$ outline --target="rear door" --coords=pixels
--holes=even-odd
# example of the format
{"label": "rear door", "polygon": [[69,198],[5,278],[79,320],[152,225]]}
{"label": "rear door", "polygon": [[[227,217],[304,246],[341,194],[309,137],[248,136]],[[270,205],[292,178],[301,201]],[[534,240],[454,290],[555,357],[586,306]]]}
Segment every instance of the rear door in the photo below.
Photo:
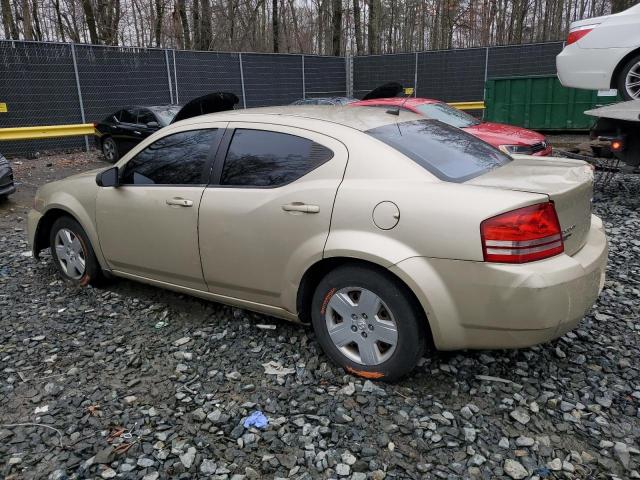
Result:
{"label": "rear door", "polygon": [[146,108],[140,108],[138,111],[137,123],[138,127],[138,135],[139,141],[149,136],[154,133],[160,128],[158,119],[152,111]]}
{"label": "rear door", "polygon": [[344,145],[335,139],[311,131],[277,125],[231,122],[220,149],[214,172],[214,182],[205,189],[200,209],[199,232],[203,271],[209,290],[214,293],[287,309],[294,312],[296,283],[306,268],[321,258],[329,230],[334,200],[347,163],[348,152]]}

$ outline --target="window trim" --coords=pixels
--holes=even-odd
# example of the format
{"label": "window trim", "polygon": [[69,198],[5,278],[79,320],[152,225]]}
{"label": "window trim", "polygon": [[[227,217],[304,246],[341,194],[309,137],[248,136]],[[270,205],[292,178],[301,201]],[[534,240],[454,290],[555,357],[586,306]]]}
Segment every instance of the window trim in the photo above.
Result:
{"label": "window trim", "polygon": [[[227,189],[231,188],[240,189],[260,189],[264,190],[281,188],[298,181],[328,162],[332,160],[336,155],[335,151],[331,148],[306,136],[289,132],[283,132],[267,128],[261,128],[242,126],[230,126],[226,129],[224,137],[220,143],[215,159],[214,164],[209,182],[206,186],[208,188],[223,188]],[[224,185],[220,183],[225,162],[235,131],[236,130],[254,130],[296,136],[318,144],[330,151],[331,155],[325,160],[306,172],[302,176],[283,184],[269,186],[247,185]],[[271,125],[288,128],[288,125],[266,124],[256,124],[256,125],[269,127]]]}
{"label": "window trim", "polygon": [[212,144],[200,176],[200,182],[196,184],[120,184],[119,188],[135,187],[133,188],[145,187],[206,187],[210,178],[216,156],[220,148],[221,142],[223,135],[227,130],[222,127],[201,127],[199,128],[193,128],[169,133],[157,139],[145,147],[128,160],[123,165],[119,166],[119,180],[123,176],[126,165],[134,159],[141,153],[153,144],[170,136],[193,131],[210,130],[217,130],[217,133],[212,142]]}

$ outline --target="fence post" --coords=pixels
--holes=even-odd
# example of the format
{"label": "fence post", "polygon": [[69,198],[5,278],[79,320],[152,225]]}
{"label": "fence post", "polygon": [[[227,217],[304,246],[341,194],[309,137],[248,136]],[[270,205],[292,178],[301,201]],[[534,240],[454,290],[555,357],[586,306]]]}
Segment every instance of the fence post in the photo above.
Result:
{"label": "fence post", "polygon": [[305,73],[305,65],[304,54],[302,54],[301,57],[302,77],[302,89],[303,99],[306,99],[306,92]]}
{"label": "fence post", "polygon": [[415,61],[414,80],[414,97],[417,97],[418,74],[418,52],[415,52]]}
{"label": "fence post", "polygon": [[173,61],[174,73],[175,96],[175,100],[176,104],[179,104],[179,93],[178,88],[177,73],[176,60],[175,49],[173,49],[172,52]]}
{"label": "fence post", "polygon": [[[486,87],[488,76],[488,71],[489,55],[490,47],[485,47],[485,69],[484,74],[483,95],[483,101],[486,100]],[[484,119],[485,116],[486,108],[482,110],[482,118]]]}
{"label": "fence post", "polygon": [[346,86],[346,97],[353,97],[354,94],[353,89],[353,61],[352,63],[353,57],[347,53],[345,56]]}
{"label": "fence post", "polygon": [[246,103],[245,85],[244,81],[243,64],[242,57],[242,53],[239,53],[239,64],[240,70],[241,84],[242,92],[243,108],[245,109],[247,108]]}
{"label": "fence post", "polygon": [[[74,43],[70,43],[71,48],[72,58],[74,70],[76,84],[81,116],[82,124],[86,123],[85,113],[81,88],[78,70]],[[85,144],[85,149],[88,153],[89,149],[89,143],[88,138],[85,134],[84,138]]]}
{"label": "fence post", "polygon": [[170,97],[170,103],[173,104],[173,92],[172,81],[170,71],[169,58],[168,54],[168,50],[165,49],[165,58],[167,73],[168,82]]}

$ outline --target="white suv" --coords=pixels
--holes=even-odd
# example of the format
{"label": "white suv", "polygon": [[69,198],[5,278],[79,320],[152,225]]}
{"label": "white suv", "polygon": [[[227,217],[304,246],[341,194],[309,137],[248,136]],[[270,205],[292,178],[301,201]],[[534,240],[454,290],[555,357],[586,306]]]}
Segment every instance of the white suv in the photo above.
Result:
{"label": "white suv", "polygon": [[567,87],[597,90],[616,88],[626,100],[640,99],[640,3],[620,13],[572,22],[565,48],[556,58],[558,76],[562,84]]}

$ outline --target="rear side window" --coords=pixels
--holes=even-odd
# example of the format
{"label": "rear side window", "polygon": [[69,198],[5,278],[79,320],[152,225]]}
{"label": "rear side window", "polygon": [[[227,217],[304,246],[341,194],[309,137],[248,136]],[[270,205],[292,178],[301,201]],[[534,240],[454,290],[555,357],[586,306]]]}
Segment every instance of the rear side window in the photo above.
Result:
{"label": "rear side window", "polygon": [[140,152],[125,165],[120,182],[125,185],[180,185],[203,184],[203,172],[210,155],[218,134],[217,129],[208,129],[183,132],[167,136],[155,142]]}
{"label": "rear side window", "polygon": [[510,162],[511,158],[494,147],[459,129],[445,124],[439,121],[423,119],[419,120],[390,124],[366,131],[368,134],[389,145],[402,153],[442,180],[453,182],[464,182]]}
{"label": "rear side window", "polygon": [[236,129],[229,147],[224,165],[220,182],[222,185],[237,186],[266,187],[276,187],[295,181],[328,160],[333,157],[333,152],[309,139],[293,135],[270,131],[246,129]]}
{"label": "rear side window", "polygon": [[138,113],[137,122],[138,124],[145,125],[151,122],[157,122],[157,120],[154,115],[150,110],[146,109],[140,109]]}

